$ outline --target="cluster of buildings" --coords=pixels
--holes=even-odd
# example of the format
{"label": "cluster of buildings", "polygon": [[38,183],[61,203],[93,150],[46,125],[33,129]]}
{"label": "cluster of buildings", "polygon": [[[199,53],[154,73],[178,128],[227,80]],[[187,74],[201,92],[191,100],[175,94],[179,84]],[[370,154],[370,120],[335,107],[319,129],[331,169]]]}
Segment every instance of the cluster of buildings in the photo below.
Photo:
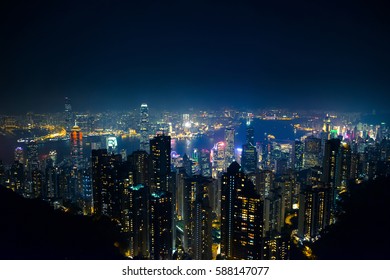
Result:
{"label": "cluster of buildings", "polygon": [[[194,149],[193,153],[179,156],[172,152],[172,128],[161,131],[150,120],[149,108],[145,103],[140,106],[138,128],[139,148],[128,155],[125,151],[119,151],[115,136],[105,137],[104,145],[94,143],[88,156],[84,150],[83,129],[74,124],[70,102],[67,98],[65,105],[65,124],[70,144],[70,157],[58,164],[55,150],[43,158],[39,158],[37,142],[29,142],[25,151],[21,148],[15,149],[15,162],[7,169],[0,161],[0,183],[28,198],[40,198],[67,212],[71,206],[77,213],[85,215],[107,216],[116,222],[127,241],[126,255],[131,258],[164,259],[289,259],[291,246],[314,243],[321,235],[322,230],[336,222],[340,209],[340,196],[348,191],[351,185],[378,177],[390,175],[390,148],[389,133],[385,123],[375,128],[361,124],[349,127],[337,128],[328,114],[324,119],[322,128],[296,141],[280,142],[266,135],[261,141],[256,142],[252,116],[247,114],[245,143],[240,147],[236,147],[234,122],[224,125],[224,138],[209,149]],[[182,134],[189,133],[191,128],[190,114],[184,114],[182,122]]]}

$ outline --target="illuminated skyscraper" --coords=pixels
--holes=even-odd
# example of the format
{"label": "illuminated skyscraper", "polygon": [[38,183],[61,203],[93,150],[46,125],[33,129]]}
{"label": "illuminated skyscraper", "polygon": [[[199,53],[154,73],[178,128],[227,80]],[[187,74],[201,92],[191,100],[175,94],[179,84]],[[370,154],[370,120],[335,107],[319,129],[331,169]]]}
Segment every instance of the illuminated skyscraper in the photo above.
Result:
{"label": "illuminated skyscraper", "polygon": [[212,173],[211,172],[210,151],[205,149],[202,149],[200,155],[200,165],[201,175],[205,177],[211,177]]}
{"label": "illuminated skyscraper", "polygon": [[79,126],[75,125],[72,129],[70,135],[71,147],[71,151],[72,163],[75,168],[80,169],[82,164],[83,158],[83,136],[81,130]]}
{"label": "illuminated skyscraper", "polygon": [[213,148],[211,152],[212,166],[212,176],[213,178],[217,178],[219,173],[221,173],[225,171],[225,149],[226,145],[224,142],[220,141],[221,142],[216,143]]}
{"label": "illuminated skyscraper", "polygon": [[147,151],[148,153],[150,149],[149,146],[149,112],[148,105],[146,104],[141,104],[140,111],[140,132],[141,136],[140,141],[140,150]]}
{"label": "illuminated skyscraper", "polygon": [[152,166],[152,184],[153,190],[161,190],[168,191],[170,190],[169,186],[171,171],[171,137],[160,134],[150,140],[150,154]]}
{"label": "illuminated skyscraper", "polygon": [[22,164],[24,164],[24,151],[22,147],[17,147],[14,152],[14,160]]}
{"label": "illuminated skyscraper", "polygon": [[145,151],[139,151],[141,150],[133,152],[129,157],[128,155],[128,161],[130,164],[134,173],[134,184],[137,185],[141,184],[150,187],[150,158],[149,154]]}
{"label": "illuminated skyscraper", "polygon": [[149,233],[150,235],[149,227],[149,197],[150,195],[148,187],[138,184],[138,185],[129,187],[129,211],[128,213],[129,217],[130,255],[133,257],[140,256],[145,257],[149,257]]}
{"label": "illuminated skyscraper", "polygon": [[158,260],[167,260],[171,259],[172,255],[173,234],[172,229],[172,193],[160,190],[156,190],[158,191],[151,193],[150,204],[150,255],[151,259]]}
{"label": "illuminated skyscraper", "polygon": [[226,145],[225,154],[225,170],[229,167],[232,162],[235,161],[235,129],[233,128],[226,128],[225,131],[225,141]]}
{"label": "illuminated skyscraper", "polygon": [[65,127],[67,132],[70,132],[73,125],[74,124],[73,119],[73,115],[71,103],[70,99],[67,97],[65,97]]}
{"label": "illuminated skyscraper", "polygon": [[221,209],[221,254],[228,259],[262,259],[263,210],[263,204],[252,183],[249,181],[244,173],[240,172],[240,167],[237,162],[233,162],[229,167],[227,172],[223,174],[221,180],[222,184]]}
{"label": "illuminated skyscraper", "polygon": [[297,171],[301,171],[303,168],[303,160],[304,148],[304,144],[300,141],[296,140],[294,143],[294,147],[293,162],[293,166],[296,172]]}
{"label": "illuminated skyscraper", "polygon": [[247,173],[256,172],[258,159],[256,148],[254,140],[254,129],[250,121],[247,121],[246,134],[246,144],[243,145],[242,150],[242,155],[241,162],[242,170]]}
{"label": "illuminated skyscraper", "polygon": [[184,196],[183,203],[183,219],[184,223],[183,246],[184,250],[189,253],[195,259],[211,259],[211,244],[210,240],[211,236],[211,210],[209,202],[208,193],[210,187],[212,183],[211,179],[200,176],[194,176],[186,179],[183,192]]}
{"label": "illuminated skyscraper", "polygon": [[311,167],[320,166],[321,145],[321,139],[312,136],[305,138],[305,147],[303,161],[304,168],[306,169]]}
{"label": "illuminated skyscraper", "polygon": [[120,155],[112,155],[108,154],[106,149],[100,150],[92,150],[92,183],[93,191],[94,213],[98,215],[105,215],[119,222],[124,230],[127,223],[123,214],[124,212],[128,211],[128,199],[127,190],[129,186],[133,185],[133,175],[126,164],[122,164],[122,159]]}
{"label": "illuminated skyscraper", "polygon": [[321,231],[322,230],[329,225],[330,221],[329,196],[329,188],[318,186],[304,186],[301,190],[299,197],[298,229],[298,236],[301,238],[312,241],[317,238]]}

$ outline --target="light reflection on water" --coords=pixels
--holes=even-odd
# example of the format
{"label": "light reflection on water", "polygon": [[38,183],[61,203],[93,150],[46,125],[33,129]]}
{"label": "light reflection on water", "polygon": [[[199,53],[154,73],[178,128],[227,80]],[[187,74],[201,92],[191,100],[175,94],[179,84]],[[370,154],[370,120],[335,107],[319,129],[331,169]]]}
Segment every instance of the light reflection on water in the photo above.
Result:
{"label": "light reflection on water", "polygon": [[[263,141],[265,133],[274,135],[276,139],[283,140],[289,140],[291,141],[305,134],[299,130],[295,136],[294,131],[291,121],[267,121],[255,119],[253,123],[255,134],[255,141],[259,142]],[[204,149],[210,150],[218,141],[224,141],[224,129],[219,129],[211,135],[199,135],[191,140],[185,139],[182,140],[172,139],[171,143],[172,151],[183,156],[185,153],[190,156],[195,148],[199,150]],[[25,137],[25,133],[22,132],[15,135],[0,135],[0,158],[4,163],[8,164],[12,163],[14,155],[14,151],[16,147],[21,146],[26,152],[26,144],[16,142],[21,137]],[[39,147],[39,154],[48,154],[50,150],[57,150],[57,157],[59,161],[70,154],[70,145],[69,141],[54,141],[42,143]],[[123,139],[118,136],[118,152],[122,149],[126,149],[128,155],[139,148],[139,139],[131,138],[127,138]],[[237,149],[245,143],[245,134],[246,126],[244,121],[236,130],[235,145]],[[83,143],[84,147],[84,156],[90,157],[91,153],[91,142],[101,142],[104,148],[104,142],[98,137],[89,137],[84,139]]]}

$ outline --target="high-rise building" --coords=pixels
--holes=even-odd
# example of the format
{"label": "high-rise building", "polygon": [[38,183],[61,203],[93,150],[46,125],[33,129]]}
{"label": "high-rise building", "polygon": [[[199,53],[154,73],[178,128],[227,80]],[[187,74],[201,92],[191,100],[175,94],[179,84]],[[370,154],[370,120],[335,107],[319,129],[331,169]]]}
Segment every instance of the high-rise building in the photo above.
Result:
{"label": "high-rise building", "polygon": [[119,222],[123,230],[126,223],[126,218],[123,214],[128,207],[127,201],[128,197],[126,194],[129,186],[134,185],[133,174],[127,165],[122,163],[121,155],[109,155],[106,149],[100,150],[92,150],[92,179],[93,195],[94,209],[93,213],[97,215],[105,215]]}
{"label": "high-rise building", "polygon": [[243,146],[242,149],[242,153],[241,162],[242,170],[247,173],[256,172],[257,168],[258,159],[256,147],[254,141],[254,129],[250,121],[248,123],[247,121],[246,134],[246,142]]}
{"label": "high-rise building", "polygon": [[293,166],[296,172],[297,171],[301,171],[303,168],[303,160],[304,148],[304,144],[300,141],[296,140],[294,143],[294,153],[292,158],[293,160]]}
{"label": "high-rise building", "polygon": [[81,130],[79,126],[76,125],[75,124],[71,130],[70,137],[71,145],[71,149],[72,165],[77,169],[78,169],[82,168],[83,154],[83,135]]}
{"label": "high-rise building", "polygon": [[226,145],[225,154],[225,170],[229,167],[232,162],[235,161],[235,129],[233,128],[226,128],[225,131],[225,141]]}
{"label": "high-rise building", "polygon": [[212,174],[211,169],[210,155],[210,151],[205,149],[202,149],[200,155],[200,161],[199,166],[200,164],[201,175],[205,177],[211,177]]}
{"label": "high-rise building", "polygon": [[154,190],[170,191],[169,185],[171,173],[171,137],[163,134],[159,134],[150,140],[150,153],[152,168],[152,177],[151,184]]}
{"label": "high-rise building", "polygon": [[[209,189],[212,183],[211,179],[196,175],[185,179],[183,194],[183,218],[184,224],[183,245],[183,249],[191,255],[195,259],[206,259],[211,253],[211,244],[209,241],[211,236],[211,210],[209,202],[209,194],[208,196]],[[210,246],[206,246],[205,244],[210,245]],[[202,252],[202,247],[204,251]]]}
{"label": "high-rise building", "polygon": [[171,259],[172,255],[173,234],[172,229],[172,193],[161,190],[157,190],[151,194],[150,201],[150,258],[156,260],[167,260]]}
{"label": "high-rise building", "polygon": [[137,184],[139,185],[129,187],[129,224],[130,256],[135,257],[142,257],[149,258],[149,237],[150,233],[149,228],[149,197],[150,195],[148,187],[141,184]]}
{"label": "high-rise building", "polygon": [[228,259],[262,259],[263,218],[263,203],[259,196],[256,192],[252,182],[249,181],[244,173],[240,171],[240,166],[237,162],[233,162],[229,167],[226,173],[223,174],[221,180],[222,184],[221,209],[221,254]]}
{"label": "high-rise building", "polygon": [[72,109],[71,102],[70,98],[66,97],[65,98],[65,128],[68,133],[70,132],[73,125],[74,124],[73,119],[73,114]]}
{"label": "high-rise building", "polygon": [[303,161],[304,168],[306,169],[311,167],[320,166],[321,145],[321,139],[317,138],[313,136],[310,136],[305,139],[305,147]]}
{"label": "high-rise building", "polygon": [[194,213],[193,218],[192,239],[191,254],[193,259],[204,260],[208,260],[212,259],[212,212],[209,201],[208,191],[208,187],[204,184],[203,189],[197,191],[197,195],[195,200],[193,209]]}
{"label": "high-rise building", "polygon": [[320,232],[324,229],[330,224],[330,220],[331,216],[329,206],[329,188],[324,187],[320,186],[304,186],[301,190],[299,197],[298,229],[298,236],[303,239],[311,241],[315,240],[319,236]]}
{"label": "high-rise building", "polygon": [[21,163],[22,164],[24,164],[24,151],[22,147],[17,147],[14,152],[14,160]]}
{"label": "high-rise building", "polygon": [[221,142],[216,143],[213,148],[211,152],[212,170],[212,176],[213,178],[217,178],[220,173],[224,172],[225,168],[225,151],[226,145],[223,141],[219,141]]}
{"label": "high-rise building", "polygon": [[141,184],[150,187],[150,157],[148,153],[146,151],[138,150],[139,151],[135,151],[130,155],[129,155],[127,159],[130,164],[132,169],[134,173],[134,184],[137,185]]}
{"label": "high-rise building", "polygon": [[140,143],[140,150],[147,151],[148,153],[150,149],[149,146],[149,133],[150,135],[149,128],[149,112],[148,105],[144,103],[145,104],[141,104],[140,111],[140,136],[141,134]]}

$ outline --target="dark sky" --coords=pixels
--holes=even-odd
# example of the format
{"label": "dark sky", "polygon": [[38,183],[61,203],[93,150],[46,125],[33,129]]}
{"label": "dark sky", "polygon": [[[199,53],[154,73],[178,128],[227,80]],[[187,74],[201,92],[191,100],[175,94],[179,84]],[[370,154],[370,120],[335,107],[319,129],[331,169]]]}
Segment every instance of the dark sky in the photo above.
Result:
{"label": "dark sky", "polygon": [[30,111],[63,111],[64,96],[72,97],[74,110],[126,109],[138,107],[140,102],[147,102],[152,106],[172,109],[181,106],[203,106],[214,107],[234,105],[257,107],[276,106],[298,108],[311,106],[328,109],[361,110],[386,109],[389,103],[390,81],[390,10],[385,1],[212,1],[189,0],[173,1],[116,1],[112,0],[76,1],[3,1],[0,5],[0,113],[14,113]]}

